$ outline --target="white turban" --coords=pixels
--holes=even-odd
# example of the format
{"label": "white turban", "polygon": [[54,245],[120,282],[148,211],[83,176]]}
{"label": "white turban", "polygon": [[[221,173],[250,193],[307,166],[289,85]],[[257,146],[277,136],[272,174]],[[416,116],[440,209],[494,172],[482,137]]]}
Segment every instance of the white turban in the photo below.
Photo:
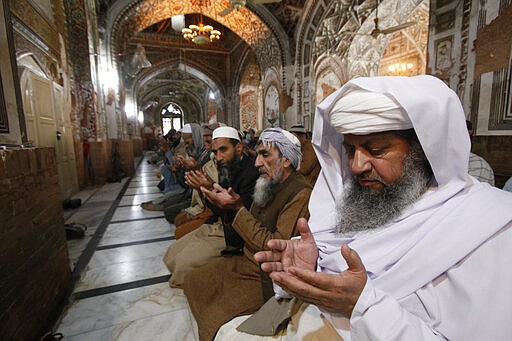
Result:
{"label": "white turban", "polygon": [[358,89],[354,89],[344,94],[334,105],[329,115],[330,123],[337,131],[343,134],[349,134],[364,135],[372,133],[395,130],[404,130],[413,128],[412,123],[402,107],[386,95]]}
{"label": "white turban", "polygon": [[259,139],[262,143],[267,144],[274,146],[279,150],[281,154],[289,160],[295,170],[299,170],[302,156],[301,147],[300,141],[293,134],[286,130],[279,128],[267,128],[260,135]]}

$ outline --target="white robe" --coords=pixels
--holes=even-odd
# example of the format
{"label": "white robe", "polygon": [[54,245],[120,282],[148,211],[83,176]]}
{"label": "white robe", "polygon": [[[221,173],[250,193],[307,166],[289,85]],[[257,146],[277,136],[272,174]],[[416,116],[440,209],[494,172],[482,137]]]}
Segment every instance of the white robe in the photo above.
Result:
{"label": "white robe", "polygon": [[[465,116],[458,97],[442,81],[430,76],[412,77],[382,77],[354,79],[329,97],[318,107],[315,119],[313,143],[322,166],[322,172],[313,191],[310,203],[310,226],[320,251],[319,271],[337,274],[347,268],[339,250],[345,241],[359,253],[368,273],[369,280],[351,316],[349,330],[339,326],[348,325],[342,318],[326,314],[345,340],[414,340],[442,338],[464,340],[499,340],[512,339],[512,312],[512,248],[506,249],[512,240],[512,195],[476,181],[467,174],[470,144],[465,124]],[[398,218],[376,232],[347,239],[333,234],[335,202],[343,190],[343,175],[348,174],[348,166],[341,145],[343,137],[328,124],[328,112],[343,93],[353,87],[389,95],[407,112],[434,173],[436,184]]]}

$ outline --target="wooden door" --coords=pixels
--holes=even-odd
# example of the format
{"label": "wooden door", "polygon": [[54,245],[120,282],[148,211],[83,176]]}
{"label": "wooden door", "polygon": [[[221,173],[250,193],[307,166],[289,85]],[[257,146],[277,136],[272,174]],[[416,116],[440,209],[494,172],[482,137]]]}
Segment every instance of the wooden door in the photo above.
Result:
{"label": "wooden door", "polygon": [[78,186],[75,157],[72,134],[72,125],[70,119],[70,111],[69,104],[64,95],[63,88],[59,85],[26,69],[21,78],[21,83],[24,109],[27,126],[28,139],[33,142],[34,146],[55,148],[56,153],[59,184],[61,191],[62,199],[68,198],[73,194],[78,192]]}

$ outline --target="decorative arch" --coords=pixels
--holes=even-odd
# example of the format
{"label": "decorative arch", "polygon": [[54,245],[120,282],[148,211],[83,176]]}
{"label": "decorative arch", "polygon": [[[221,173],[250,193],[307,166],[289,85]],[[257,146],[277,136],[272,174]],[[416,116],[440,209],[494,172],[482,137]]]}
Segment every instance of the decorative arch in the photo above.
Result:
{"label": "decorative arch", "polygon": [[46,79],[51,80],[51,74],[50,70],[46,68],[44,64],[34,54],[30,53],[25,53],[17,56],[17,64],[18,68],[27,69],[42,77]]}
{"label": "decorative arch", "polygon": [[311,109],[307,112],[312,112],[312,109],[325,98],[348,81],[342,66],[342,62],[337,56],[327,55],[318,59],[315,64],[314,71],[313,93],[311,93]]}
{"label": "decorative arch", "polygon": [[[287,37],[283,34],[277,34],[268,26],[278,27],[271,15],[267,15],[264,20],[246,6],[239,11],[233,11],[229,16],[217,16],[218,13],[229,5],[229,0],[210,0],[210,6],[201,8],[203,15],[215,20],[237,34],[243,40],[254,50],[263,69],[282,66],[282,61],[290,58],[286,51],[289,51]],[[178,14],[191,14],[199,12],[199,8],[188,1],[174,0],[137,0],[133,1],[125,1],[114,7],[109,13],[109,18],[107,22],[107,32],[111,32],[107,39],[107,46],[110,50],[110,54],[115,61],[115,55],[124,51],[124,46],[134,34],[162,20]],[[266,12],[260,9],[259,14]],[[249,6],[255,9],[256,6]]]}
{"label": "decorative arch", "polygon": [[[186,117],[187,121],[208,122],[209,108],[212,102],[207,97],[209,92],[213,92],[215,96],[216,113],[220,114],[224,113],[224,105],[222,98],[225,96],[226,90],[221,81],[211,74],[196,67],[195,65],[185,64],[177,58],[173,58],[156,64],[151,68],[143,71],[136,77],[131,88],[137,99],[139,107],[144,106],[146,102],[153,100],[156,97],[166,97],[170,82],[157,86],[152,86],[150,91],[141,91],[151,82],[159,76],[169,72],[176,71],[188,75],[194,79],[204,84],[203,92],[182,90],[187,91],[187,98],[192,102],[194,115],[187,113]],[[187,106],[184,103],[177,100],[183,107]]]}

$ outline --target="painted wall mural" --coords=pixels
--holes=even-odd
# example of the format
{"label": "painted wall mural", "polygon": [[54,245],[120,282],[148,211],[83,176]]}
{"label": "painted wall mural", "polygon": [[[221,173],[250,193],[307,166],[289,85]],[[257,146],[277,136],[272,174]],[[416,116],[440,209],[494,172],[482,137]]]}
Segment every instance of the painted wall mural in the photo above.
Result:
{"label": "painted wall mural", "polygon": [[277,88],[272,84],[267,90],[265,98],[265,112],[264,127],[276,127],[280,125],[280,121],[279,98],[279,92]]}

